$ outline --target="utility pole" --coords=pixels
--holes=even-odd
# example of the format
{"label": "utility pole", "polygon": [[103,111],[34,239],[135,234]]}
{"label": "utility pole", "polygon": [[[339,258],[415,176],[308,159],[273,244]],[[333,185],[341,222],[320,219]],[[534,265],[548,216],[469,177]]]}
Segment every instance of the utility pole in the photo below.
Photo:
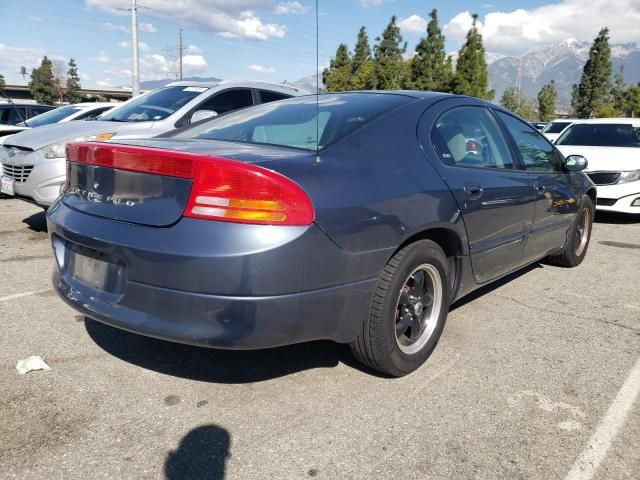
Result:
{"label": "utility pole", "polygon": [[179,32],[179,78],[182,82],[183,78],[183,48],[184,50],[183,43],[183,32],[182,27]]}
{"label": "utility pole", "polygon": [[131,15],[132,27],[131,25],[132,39],[132,89],[132,98],[140,94],[140,78],[139,65],[138,42],[138,34],[137,30],[138,26],[137,21],[137,9],[136,0],[132,0]]}

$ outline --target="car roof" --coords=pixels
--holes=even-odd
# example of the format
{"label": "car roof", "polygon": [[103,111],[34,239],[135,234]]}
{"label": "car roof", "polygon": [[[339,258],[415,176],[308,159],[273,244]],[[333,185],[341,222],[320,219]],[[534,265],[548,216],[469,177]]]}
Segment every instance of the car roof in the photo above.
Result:
{"label": "car roof", "polygon": [[0,108],[7,107],[45,107],[53,109],[58,107],[50,105],[35,103],[27,103],[5,102],[0,102]]}
{"label": "car roof", "polygon": [[574,120],[573,123],[580,124],[625,124],[640,125],[640,118],[627,118],[619,117],[617,118],[604,118],[586,119],[582,119]]}
{"label": "car roof", "polygon": [[94,107],[97,108],[111,106],[116,107],[114,106],[120,105],[119,104],[111,102],[81,102],[83,103],[70,104],[65,106],[75,107],[88,108]]}
{"label": "car roof", "polygon": [[203,87],[201,88],[213,88],[219,86],[232,86],[254,88],[285,90],[301,93],[306,93],[306,91],[290,85],[272,82],[245,80],[220,80],[222,81],[210,82],[183,81],[171,82],[165,86]]}

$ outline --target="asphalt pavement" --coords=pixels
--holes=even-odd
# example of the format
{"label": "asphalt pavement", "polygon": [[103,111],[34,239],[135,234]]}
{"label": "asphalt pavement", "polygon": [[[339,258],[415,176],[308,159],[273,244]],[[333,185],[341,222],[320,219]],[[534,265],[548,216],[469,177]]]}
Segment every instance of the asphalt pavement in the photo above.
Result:
{"label": "asphalt pavement", "polygon": [[[397,479],[640,479],[640,297],[640,219],[598,215],[586,261],[575,270],[537,264],[488,287],[453,306],[442,339],[427,365],[401,380],[385,378],[356,364],[347,347],[325,341],[255,352],[219,351],[168,343],[123,332],[82,317],[56,297],[49,282],[53,262],[42,209],[19,200],[1,198],[0,209],[0,477],[26,479]],[[16,362],[31,355],[41,355],[53,370],[17,375]]]}

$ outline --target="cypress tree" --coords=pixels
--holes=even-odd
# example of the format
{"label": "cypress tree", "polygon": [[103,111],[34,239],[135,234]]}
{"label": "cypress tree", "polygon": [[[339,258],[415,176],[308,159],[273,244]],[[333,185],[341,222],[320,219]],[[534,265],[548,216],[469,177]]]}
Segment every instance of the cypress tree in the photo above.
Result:
{"label": "cypress tree", "polygon": [[400,30],[396,23],[397,19],[394,15],[380,37],[376,39],[378,43],[374,49],[375,72],[377,80],[377,88],[384,90],[392,90],[401,88],[406,82],[407,71],[403,56],[406,50],[406,44],[403,44],[403,39],[401,35]]}
{"label": "cypress tree", "polygon": [[614,78],[614,84],[611,90],[611,96],[613,107],[619,115],[624,115],[626,108],[626,87],[624,79],[624,72],[622,64],[619,69]]}
{"label": "cypress tree", "polygon": [[426,30],[427,34],[426,38],[422,38],[416,47],[416,54],[413,58],[411,64],[411,87],[420,90],[443,91],[450,91],[450,85],[452,72],[450,62],[447,58],[445,51],[445,39],[438,24],[437,10],[433,9],[430,13],[430,19]]}
{"label": "cypress tree", "polygon": [[370,90],[376,88],[375,65],[371,56],[371,50],[365,27],[363,25],[359,31],[352,61],[352,75],[349,88],[357,90]]}
{"label": "cypress tree", "polygon": [[584,67],[580,83],[573,86],[572,93],[572,105],[575,110],[577,115],[581,117],[595,115],[609,103],[610,98],[611,84],[610,79],[612,71],[611,59],[609,43],[609,31],[606,27],[601,29],[590,48],[589,57]]}
{"label": "cypress tree", "polygon": [[640,82],[635,86],[628,87],[625,93],[625,115],[631,117],[640,117]]}
{"label": "cypress tree", "polygon": [[506,109],[523,118],[530,120],[533,116],[533,105],[520,91],[520,90],[514,87],[510,87],[505,90],[501,99],[500,104]]}
{"label": "cypress tree", "polygon": [[5,79],[3,75],[1,73],[0,75],[0,88],[4,88],[6,84],[5,83]]}
{"label": "cypress tree", "polygon": [[39,67],[32,70],[29,86],[32,96],[38,103],[53,104],[56,98],[53,72],[53,66],[51,60],[44,56]]}
{"label": "cypress tree", "polygon": [[352,61],[352,68],[354,73],[366,62],[371,60],[371,49],[369,43],[368,36],[366,32],[366,28],[362,26],[359,31]]}
{"label": "cypress tree", "polygon": [[75,61],[72,57],[68,64],[67,78],[66,83],[66,100],[70,103],[77,103],[81,102],[83,98],[80,92],[81,88],[80,79]]}
{"label": "cypress tree", "polygon": [[546,122],[553,120],[555,116],[556,105],[558,94],[553,80],[549,83],[544,85],[539,92],[537,97],[538,101],[539,120]]}
{"label": "cypress tree", "polygon": [[472,26],[467,35],[465,43],[460,49],[453,81],[453,92],[460,94],[467,95],[483,99],[491,100],[494,96],[495,92],[492,90],[488,90],[488,74],[484,48],[481,35],[476,25],[478,16],[474,13]]}
{"label": "cypress tree", "polygon": [[323,81],[326,87],[329,92],[336,92],[348,90],[352,74],[352,61],[346,44],[340,44],[336,52],[335,58],[331,60],[329,68],[324,70],[323,75]]}

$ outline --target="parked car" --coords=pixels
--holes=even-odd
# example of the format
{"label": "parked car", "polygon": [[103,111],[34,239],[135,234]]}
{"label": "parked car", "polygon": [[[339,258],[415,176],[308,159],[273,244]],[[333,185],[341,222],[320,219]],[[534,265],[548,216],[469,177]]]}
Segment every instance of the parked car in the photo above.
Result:
{"label": "parked car", "polygon": [[0,103],[0,137],[16,133],[23,130],[23,128],[17,125],[25,120],[46,112],[55,108],[53,106],[37,104],[28,104]]}
{"label": "parked car", "polygon": [[567,127],[577,119],[557,119],[548,123],[541,131],[551,142],[555,141],[566,127]]}
{"label": "parked car", "polygon": [[568,127],[556,141],[557,146],[564,155],[580,154],[588,158],[587,174],[597,186],[598,195],[596,209],[600,210],[634,214],[640,215],[640,118],[612,118],[606,119],[578,120]]}
{"label": "parked car", "polygon": [[[563,157],[537,130],[502,108],[474,98],[423,92],[371,92],[299,97],[235,112],[159,139],[77,143],[68,145],[68,186],[46,214],[56,260],[52,282],[61,298],[84,315],[125,330],[178,342],[227,349],[262,348],[320,339],[349,343],[360,361],[389,375],[404,375],[418,368],[433,351],[445,325],[449,305],[475,289],[544,257],[567,268],[581,264],[589,245],[596,188],[582,171],[586,160],[578,156]],[[482,140],[483,150],[468,153],[465,131]]]}
{"label": "parked car", "polygon": [[62,123],[80,120],[94,120],[104,113],[112,109],[118,105],[107,102],[85,102],[63,106],[36,116],[18,124],[20,126],[24,126],[30,128],[34,128],[54,123]]}
{"label": "parked car", "polygon": [[230,82],[210,83],[176,82],[133,98],[101,116],[99,120],[88,122],[70,122],[43,126],[36,129],[21,132],[4,141],[0,151],[0,162],[3,166],[4,193],[19,196],[32,201],[46,208],[56,199],[65,180],[65,147],[69,141],[119,139],[152,137],[197,121],[256,104],[268,102],[302,94],[300,90],[289,86],[259,82]]}

